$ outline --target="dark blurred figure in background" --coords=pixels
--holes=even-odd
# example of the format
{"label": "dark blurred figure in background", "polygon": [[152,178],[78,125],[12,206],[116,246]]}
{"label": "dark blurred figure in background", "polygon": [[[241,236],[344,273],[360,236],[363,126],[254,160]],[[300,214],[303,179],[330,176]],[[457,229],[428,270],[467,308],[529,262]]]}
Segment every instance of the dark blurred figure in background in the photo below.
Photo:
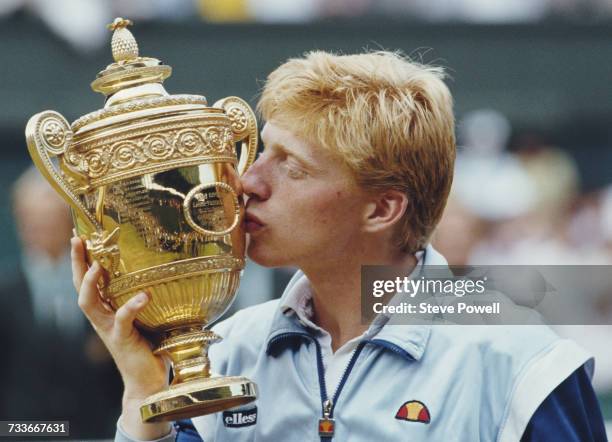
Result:
{"label": "dark blurred figure in background", "polygon": [[115,420],[119,412],[121,381],[108,354],[78,308],[74,291],[71,285],[69,250],[72,223],[68,207],[32,166],[17,180],[12,192],[15,221],[22,246],[21,265],[19,269],[0,278],[0,325],[3,359],[0,369],[0,420],[69,420],[70,437],[75,439],[111,437],[114,432]]}

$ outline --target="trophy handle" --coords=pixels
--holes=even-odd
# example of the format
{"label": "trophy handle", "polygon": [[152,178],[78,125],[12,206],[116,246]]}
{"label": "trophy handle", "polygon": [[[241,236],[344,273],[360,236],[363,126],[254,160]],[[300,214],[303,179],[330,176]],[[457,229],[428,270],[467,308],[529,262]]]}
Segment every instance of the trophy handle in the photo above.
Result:
{"label": "trophy handle", "polygon": [[99,200],[96,214],[92,214],[81,201],[71,185],[53,165],[51,158],[57,156],[61,162],[72,141],[73,133],[67,120],[59,113],[52,111],[45,111],[32,116],[26,125],[26,138],[29,153],[36,167],[51,185],[86,224],[90,231],[86,243],[86,247],[90,260],[96,260],[100,262],[101,266],[115,276],[119,275],[119,249],[117,245],[119,234],[119,228],[115,228],[111,233],[104,230],[101,223],[102,202],[104,194],[104,188],[99,188]]}
{"label": "trophy handle", "polygon": [[230,96],[216,102],[213,106],[222,108],[230,119],[234,143],[241,142],[241,153],[237,168],[239,174],[241,177],[253,163],[255,159],[258,145],[257,121],[254,113],[250,107],[245,101],[238,97]]}
{"label": "trophy handle", "polygon": [[51,158],[57,156],[61,161],[73,138],[73,133],[67,120],[60,114],[54,111],[45,111],[32,116],[26,126],[26,138],[29,153],[36,167],[50,184],[87,224],[92,231],[103,231],[102,227],[95,217],[84,205],[77,196],[72,187],[58,170],[53,165]]}

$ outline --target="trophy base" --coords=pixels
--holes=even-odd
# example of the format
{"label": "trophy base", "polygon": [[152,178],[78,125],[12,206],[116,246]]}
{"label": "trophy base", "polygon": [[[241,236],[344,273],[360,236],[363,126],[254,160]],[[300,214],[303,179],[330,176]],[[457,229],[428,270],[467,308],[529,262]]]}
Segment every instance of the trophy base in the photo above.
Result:
{"label": "trophy base", "polygon": [[220,377],[200,378],[170,386],[168,389],[149,397],[140,408],[142,421],[146,423],[184,419],[213,413],[251,402],[256,399],[256,384],[244,377],[235,376],[233,377]]}

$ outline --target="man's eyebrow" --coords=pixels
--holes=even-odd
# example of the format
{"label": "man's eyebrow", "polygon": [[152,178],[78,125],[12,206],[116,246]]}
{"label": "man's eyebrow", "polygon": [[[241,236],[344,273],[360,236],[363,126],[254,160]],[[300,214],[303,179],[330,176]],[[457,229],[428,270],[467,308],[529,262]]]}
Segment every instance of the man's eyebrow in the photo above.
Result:
{"label": "man's eyebrow", "polygon": [[296,152],[282,144],[278,143],[273,143],[268,147],[274,150],[279,151],[285,154],[294,158],[303,165],[308,168],[315,170],[319,170],[315,163],[310,159]]}

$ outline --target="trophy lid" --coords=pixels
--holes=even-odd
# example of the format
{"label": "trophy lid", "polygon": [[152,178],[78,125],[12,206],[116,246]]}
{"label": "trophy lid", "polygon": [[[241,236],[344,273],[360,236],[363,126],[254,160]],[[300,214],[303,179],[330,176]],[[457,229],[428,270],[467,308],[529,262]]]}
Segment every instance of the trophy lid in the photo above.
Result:
{"label": "trophy lid", "polygon": [[121,122],[137,117],[138,112],[143,112],[149,115],[162,112],[162,108],[180,105],[192,105],[199,109],[211,111],[207,106],[207,101],[205,97],[200,95],[169,95],[161,83],[172,75],[172,68],[155,58],[140,56],[137,42],[133,34],[126,28],[134,23],[130,20],[119,17],[107,26],[113,33],[111,41],[111,46],[114,62],[97,74],[96,78],[91,84],[92,89],[106,96],[104,108],[84,115],[71,124],[71,128],[78,137],[80,133]]}
{"label": "trophy lid", "polygon": [[140,85],[153,84],[160,84],[172,74],[171,66],[163,65],[159,59],[139,56],[139,50],[138,45],[134,37],[126,27],[134,23],[130,20],[118,17],[108,27],[113,33],[111,44],[112,54],[115,62],[99,73],[91,85],[93,90],[109,96],[125,89]]}
{"label": "trophy lid", "polygon": [[[149,173],[166,171],[175,168],[214,162],[238,163],[240,171],[253,159],[256,148],[256,122],[249,105],[237,97],[226,97],[209,108],[205,97],[200,95],[169,95],[161,83],[171,75],[171,68],[154,58],[140,56],[135,38],[127,28],[131,21],[118,17],[109,27],[114,32],[111,43],[114,62],[98,74],[91,88],[105,95],[106,100],[103,108],[80,117],[70,125],[70,142],[63,155],[62,170],[76,192],[81,193],[121,180]],[[247,137],[249,154],[238,160],[235,143]]]}

